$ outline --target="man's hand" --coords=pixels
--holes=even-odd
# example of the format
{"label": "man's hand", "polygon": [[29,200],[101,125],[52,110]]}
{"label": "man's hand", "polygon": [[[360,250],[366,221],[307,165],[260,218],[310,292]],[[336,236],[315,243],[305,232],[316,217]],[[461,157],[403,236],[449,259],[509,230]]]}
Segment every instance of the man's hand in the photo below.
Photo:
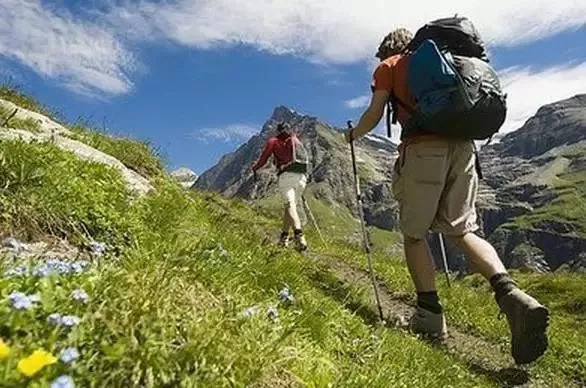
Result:
{"label": "man's hand", "polygon": [[[388,91],[380,90],[376,90],[373,94],[369,107],[367,109],[363,114],[358,124],[352,129],[352,140],[356,140],[373,130],[380,121],[383,115],[385,106],[390,94]],[[350,137],[346,136],[348,142]]]}

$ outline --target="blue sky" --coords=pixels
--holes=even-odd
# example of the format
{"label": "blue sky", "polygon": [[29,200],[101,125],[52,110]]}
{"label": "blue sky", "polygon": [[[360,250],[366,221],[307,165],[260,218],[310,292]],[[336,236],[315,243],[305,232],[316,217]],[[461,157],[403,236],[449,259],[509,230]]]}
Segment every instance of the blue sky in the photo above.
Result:
{"label": "blue sky", "polygon": [[166,156],[170,169],[186,165],[201,174],[225,153],[233,150],[261,127],[276,105],[285,105],[340,126],[348,119],[358,119],[368,95],[372,69],[375,64],[372,56],[382,36],[395,26],[406,26],[413,30],[429,20],[458,12],[471,18],[487,41],[493,62],[509,95],[509,118],[502,131],[515,130],[541,105],[586,91],[586,2],[567,0],[555,2],[538,0],[490,1],[490,8],[472,4],[468,1],[446,1],[431,6],[424,1],[348,0],[343,5],[333,0],[262,1],[212,0],[124,0],[82,1],[0,0],[0,77],[11,80],[71,121],[83,117],[113,133],[152,141]]}

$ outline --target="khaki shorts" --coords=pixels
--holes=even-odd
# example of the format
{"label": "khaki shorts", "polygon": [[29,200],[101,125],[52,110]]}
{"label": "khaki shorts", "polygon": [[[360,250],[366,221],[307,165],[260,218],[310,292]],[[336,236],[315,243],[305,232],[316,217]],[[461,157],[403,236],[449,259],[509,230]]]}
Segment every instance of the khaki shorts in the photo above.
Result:
{"label": "khaki shorts", "polygon": [[300,203],[300,198],[304,191],[307,183],[307,179],[305,174],[289,172],[284,172],[279,175],[278,183],[278,187],[280,192],[283,196],[286,204],[291,205],[295,205]]}
{"label": "khaki shorts", "polygon": [[461,235],[478,230],[475,204],[478,186],[478,178],[475,167],[475,151],[473,141],[450,141],[436,140],[410,144],[404,148],[395,164],[393,174],[393,194],[400,206],[400,223],[402,232],[407,236],[419,239],[424,238],[430,230],[448,235]]}

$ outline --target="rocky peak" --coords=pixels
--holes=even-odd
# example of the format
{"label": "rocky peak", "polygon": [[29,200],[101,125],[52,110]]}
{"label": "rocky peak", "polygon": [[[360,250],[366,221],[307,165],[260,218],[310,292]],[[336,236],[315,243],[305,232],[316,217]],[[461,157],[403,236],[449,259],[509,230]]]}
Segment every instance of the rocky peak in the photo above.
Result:
{"label": "rocky peak", "polygon": [[194,184],[198,177],[196,173],[189,168],[181,167],[169,174],[184,187],[190,187]]}
{"label": "rocky peak", "polygon": [[491,146],[500,153],[506,156],[533,157],[540,155],[556,147],[576,143],[582,140],[586,140],[586,132],[584,128],[586,124],[586,94],[581,94],[565,100],[546,105],[540,108],[534,116],[527,120],[525,124],[518,130],[503,137],[500,143]]}
{"label": "rocky peak", "polygon": [[297,118],[301,116],[297,112],[292,109],[282,105],[275,107],[269,121],[281,122],[282,121],[288,122],[293,121]]}
{"label": "rocky peak", "polygon": [[[353,176],[349,148],[340,131],[312,116],[300,114],[284,106],[278,106],[263,127],[261,134],[254,136],[234,152],[224,157],[213,167],[201,175],[194,187],[202,189],[217,191],[229,196],[238,196],[250,199],[256,199],[272,195],[276,192],[276,180],[273,168],[268,167],[259,171],[259,182],[253,182],[250,167],[259,156],[266,140],[270,136],[277,122],[285,121],[296,130],[310,155],[310,177],[312,194],[329,205],[337,205],[354,210]],[[390,205],[387,200],[383,206],[374,203],[375,199],[388,192],[388,172],[396,154],[396,145],[384,137],[374,136],[365,137],[356,143],[356,149],[363,188],[367,198],[373,197],[373,206],[367,206],[366,216],[376,224],[388,226],[395,223],[382,216]]]}

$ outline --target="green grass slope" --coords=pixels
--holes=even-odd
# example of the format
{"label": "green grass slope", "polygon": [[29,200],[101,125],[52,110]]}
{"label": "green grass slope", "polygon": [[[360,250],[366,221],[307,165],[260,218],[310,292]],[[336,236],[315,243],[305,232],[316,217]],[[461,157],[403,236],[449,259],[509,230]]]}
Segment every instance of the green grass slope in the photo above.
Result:
{"label": "green grass slope", "polygon": [[[15,233],[53,234],[81,242],[83,234],[75,225],[82,225],[96,239],[107,243],[111,253],[83,276],[68,278],[3,277],[0,281],[0,333],[11,348],[10,355],[0,362],[0,374],[5,385],[43,384],[63,373],[69,373],[80,386],[232,386],[287,384],[317,386],[405,385],[436,386],[438,381],[457,382],[461,386],[488,385],[487,381],[415,338],[399,333],[369,326],[313,285],[310,274],[326,270],[293,252],[276,249],[270,241],[262,241],[272,224],[256,216],[245,204],[226,201],[211,195],[190,194],[166,179],[158,180],[156,192],[143,199],[130,201],[116,171],[97,165],[73,160],[71,156],[51,146],[3,142],[1,146],[6,162],[0,173],[3,179],[14,171],[10,166],[34,165],[39,179],[20,179],[3,198],[1,211],[3,224]],[[40,347],[54,354],[69,344],[80,348],[81,358],[71,368],[59,363],[45,368],[29,381],[17,371],[18,361]],[[31,311],[16,311],[8,305],[7,296],[14,291],[41,294],[41,304]],[[70,331],[55,328],[47,323],[48,316],[55,311],[81,316],[81,325]],[[90,304],[80,306],[71,302],[69,295],[73,288],[83,288],[90,296]],[[280,303],[277,294],[284,284],[288,284],[296,299],[292,306]],[[279,322],[267,319],[266,312],[271,306],[279,312]],[[243,318],[243,310],[253,306],[258,307],[258,314],[250,318]]]}
{"label": "green grass slope", "polygon": [[[117,170],[79,159],[49,144],[27,144],[0,141],[0,228],[3,237],[11,234],[25,240],[65,239],[82,248],[94,239],[105,243],[108,248],[104,258],[94,260],[87,271],[76,276],[0,276],[0,338],[11,350],[4,355],[0,350],[0,386],[44,387],[60,375],[69,374],[78,386],[113,387],[143,386],[148,387],[275,387],[296,386],[319,387],[471,387],[498,386],[497,380],[460,359],[401,330],[373,325],[314,280],[336,281],[326,263],[274,246],[279,224],[270,211],[262,214],[245,202],[226,200],[215,195],[185,191],[163,173],[150,174],[155,190],[143,198],[131,198]],[[585,285],[579,275],[514,275],[520,283],[547,302],[553,312],[551,352],[529,369],[531,376],[559,387],[586,384]],[[497,319],[497,311],[486,284],[472,276],[448,289],[439,283],[450,324],[496,344],[508,345],[505,321]],[[333,233],[332,210],[312,200],[314,211],[326,230],[327,247],[322,247],[312,228],[307,233],[316,254],[328,254],[362,269],[367,264],[358,244],[348,244],[342,234]],[[380,253],[374,255],[377,273],[392,291],[409,300],[412,291],[407,272],[398,254],[394,261]],[[18,362],[40,348],[56,356],[67,346],[77,346],[81,357],[70,366],[58,361],[28,378],[19,372]],[[20,311],[13,308],[7,297],[14,291],[41,296],[33,309]],[[79,325],[69,330],[47,323],[51,313],[71,314],[81,318]],[[90,295],[87,305],[71,301],[71,292],[81,287]],[[291,304],[279,300],[278,293],[287,284],[295,299]],[[139,157],[135,169],[152,170],[151,158]],[[361,290],[349,289],[346,299],[361,301]],[[1,275],[10,264],[7,258],[0,258]],[[397,237],[375,235],[371,238],[385,240]],[[339,222],[351,219],[342,214]]]}

